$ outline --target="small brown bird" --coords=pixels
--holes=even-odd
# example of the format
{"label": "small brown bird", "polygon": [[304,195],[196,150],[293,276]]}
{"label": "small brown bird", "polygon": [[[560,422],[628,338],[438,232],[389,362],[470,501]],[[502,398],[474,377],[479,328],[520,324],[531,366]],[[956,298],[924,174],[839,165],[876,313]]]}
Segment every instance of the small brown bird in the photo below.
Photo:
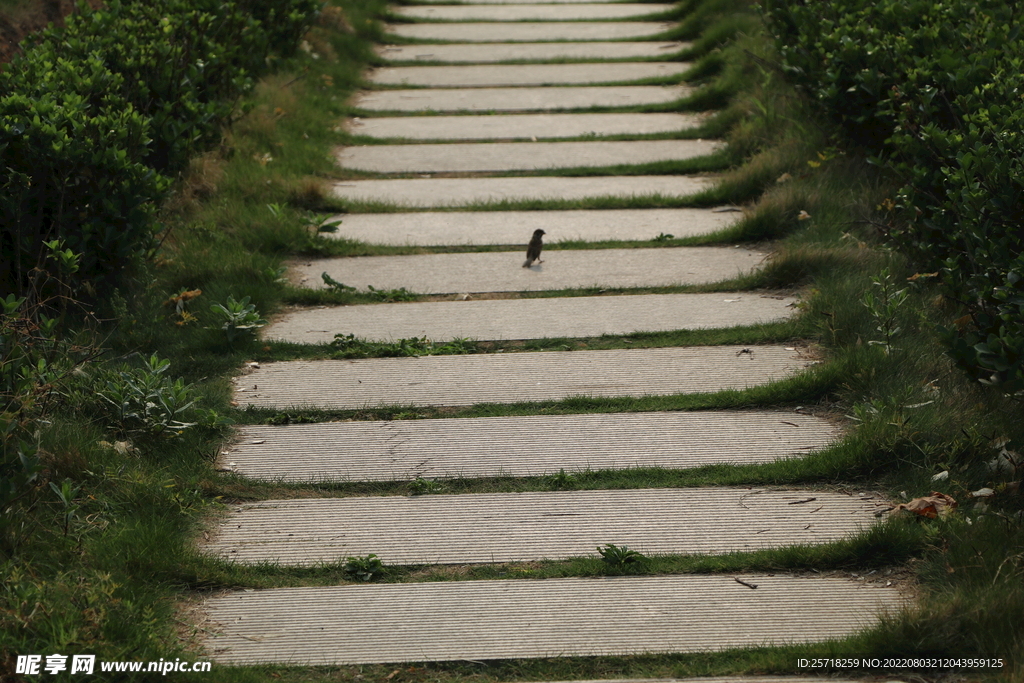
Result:
{"label": "small brown bird", "polygon": [[542,236],[546,234],[541,228],[534,231],[533,236],[528,245],[527,252],[527,258],[523,265],[524,268],[530,267],[535,260],[538,263],[543,263],[540,256],[543,245]]}

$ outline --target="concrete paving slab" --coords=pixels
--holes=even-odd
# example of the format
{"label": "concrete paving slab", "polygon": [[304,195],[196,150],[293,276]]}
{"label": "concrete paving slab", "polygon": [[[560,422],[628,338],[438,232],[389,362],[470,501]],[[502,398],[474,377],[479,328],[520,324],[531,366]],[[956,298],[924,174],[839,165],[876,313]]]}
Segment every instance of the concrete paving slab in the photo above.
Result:
{"label": "concrete paving slab", "polygon": [[691,159],[710,155],[725,148],[725,143],[715,140],[630,140],[624,141],[517,142],[499,143],[438,143],[358,146],[339,148],[334,155],[342,168],[381,173],[462,173],[523,171],[579,167],[601,167],[622,164],[638,164]]}
{"label": "concrete paving slab", "polygon": [[395,6],[390,9],[395,15],[415,19],[455,22],[481,22],[562,21],[628,19],[640,20],[651,15],[662,14],[675,8],[673,4],[617,3],[525,4],[488,4]]}
{"label": "concrete paving slab", "polygon": [[540,352],[347,360],[293,361],[270,363],[234,379],[235,399],[243,409],[248,406],[281,409],[296,408],[361,409],[385,405],[463,406],[481,403],[507,403],[558,400],[573,396],[647,396],[710,392],[761,385],[797,374],[815,362],[799,351],[780,346],[717,346],[699,347],[557,352]]}
{"label": "concrete paving slab", "polygon": [[524,200],[575,200],[598,197],[642,198],[655,196],[668,197],[682,197],[692,195],[713,186],[717,180],[710,177],[665,175],[659,176],[548,177],[435,178],[362,180],[337,182],[330,189],[334,197],[355,201],[380,202],[403,208],[453,208],[473,203]]}
{"label": "concrete paving slab", "polygon": [[392,35],[410,39],[447,41],[459,43],[472,42],[499,42],[593,41],[648,38],[669,31],[675,24],[668,22],[467,22],[463,23],[409,23],[386,26],[386,31]]}
{"label": "concrete paving slab", "polygon": [[402,245],[507,245],[524,244],[523,240],[537,229],[545,229],[547,245],[573,240],[590,241],[613,240],[650,240],[667,233],[679,238],[712,233],[730,227],[744,216],[743,212],[708,209],[681,208],[671,209],[533,211],[474,211],[336,215],[329,220],[341,220],[336,233],[323,233],[326,238],[350,239],[375,244]]}
{"label": "concrete paving slab", "polygon": [[464,2],[458,2],[453,4],[477,5],[496,4],[507,4],[511,5],[520,4],[570,4],[575,3],[592,4],[620,2],[622,0],[542,0],[542,3],[537,0],[467,0]]}
{"label": "concrete paving slab", "polygon": [[354,107],[367,111],[421,112],[492,111],[544,111],[598,107],[629,107],[673,102],[692,93],[693,89],[686,86],[578,86],[573,87],[426,89],[365,91],[355,96],[351,102]]}
{"label": "concrete paving slab", "polygon": [[383,421],[352,421],[280,426],[258,425],[239,426],[234,443],[219,456],[218,465],[250,478],[293,482],[354,481],[407,481],[415,478],[488,477],[502,476],[533,477],[565,472],[653,467],[682,469],[714,464],[752,464],[805,455],[842,437],[839,427],[824,419],[790,411],[699,411],[592,414]]}
{"label": "concrete paving slab", "polygon": [[[713,293],[551,298],[402,303],[305,309],[286,313],[262,330],[262,338],[309,344],[332,342],[336,334],[354,334],[357,338],[380,341],[419,337],[440,341],[462,338],[478,340],[504,340],[621,335],[639,332],[718,328],[760,324],[783,320],[795,315],[795,298],[759,296],[747,293]],[[585,307],[587,315],[579,315],[581,307]]]}
{"label": "concrete paving slab", "polygon": [[603,63],[502,65],[502,64],[433,66],[382,67],[373,70],[366,75],[369,81],[378,85],[419,86],[437,88],[524,86],[570,85],[637,81],[642,79],[679,77],[689,69],[692,64],[685,62],[611,62]]}
{"label": "concrete paving slab", "polygon": [[644,41],[640,42],[589,42],[454,44],[383,45],[375,48],[378,55],[389,61],[424,61],[458,63],[489,63],[518,60],[599,59],[603,60],[649,58],[663,57],[688,47],[689,43],[670,41],[662,42]]}
{"label": "concrete paving slab", "polygon": [[640,654],[647,653],[720,651],[731,648],[804,643],[844,637],[875,624],[882,613],[901,611],[908,602],[895,587],[843,578],[745,574],[731,575],[574,578],[541,580],[506,580],[284,588],[223,593],[203,602],[203,645],[217,664],[280,663],[318,665]]}
{"label": "concrete paving slab", "polygon": [[566,113],[562,114],[541,114],[441,116],[417,116],[354,118],[346,122],[347,129],[354,134],[380,138],[400,138],[412,140],[480,140],[558,138],[585,136],[634,135],[675,132],[699,127],[707,118],[699,114],[663,113]]}
{"label": "concrete paving slab", "polygon": [[765,253],[733,247],[567,250],[543,252],[543,264],[524,268],[525,246],[518,252],[452,253],[414,255],[331,258],[305,262],[290,269],[289,276],[301,286],[319,289],[327,287],[322,278],[322,272],[347,285],[363,289],[370,286],[380,289],[405,288],[413,292],[429,294],[551,290],[594,287],[643,287],[694,284],[722,281],[752,271],[764,260]]}
{"label": "concrete paving slab", "polygon": [[876,515],[893,507],[887,500],[820,491],[711,487],[682,489],[609,490],[268,500],[236,506],[209,531],[210,540],[202,545],[203,553],[240,563],[272,562],[292,566],[306,566],[374,553],[387,565],[440,564],[473,564],[558,560],[597,555],[595,548],[612,542],[649,555],[748,552],[794,545],[816,545],[848,538],[876,524]]}
{"label": "concrete paving slab", "polygon": [[[583,681],[564,681],[559,683],[869,683],[877,683],[877,679],[873,678],[849,679],[851,678],[838,679],[830,677],[769,676],[758,676],[699,677],[695,678],[691,677],[672,679],[606,679]],[[894,680],[886,683],[901,683]]]}

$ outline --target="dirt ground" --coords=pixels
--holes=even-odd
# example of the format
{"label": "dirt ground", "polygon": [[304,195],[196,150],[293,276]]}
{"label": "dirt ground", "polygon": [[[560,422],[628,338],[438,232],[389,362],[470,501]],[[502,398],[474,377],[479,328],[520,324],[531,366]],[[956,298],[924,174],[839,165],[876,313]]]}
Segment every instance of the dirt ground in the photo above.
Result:
{"label": "dirt ground", "polygon": [[[18,51],[18,43],[30,33],[43,29],[50,23],[62,23],[65,16],[76,10],[76,0],[0,0],[0,65],[8,62]],[[102,5],[102,0],[86,0],[93,9]]]}

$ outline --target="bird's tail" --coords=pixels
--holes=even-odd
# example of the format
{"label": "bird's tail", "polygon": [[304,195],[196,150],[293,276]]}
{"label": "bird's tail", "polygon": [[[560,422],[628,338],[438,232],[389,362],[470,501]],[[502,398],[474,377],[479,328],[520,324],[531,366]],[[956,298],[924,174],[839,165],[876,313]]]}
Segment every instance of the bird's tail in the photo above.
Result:
{"label": "bird's tail", "polygon": [[524,263],[522,267],[525,268],[530,267],[533,261],[533,259],[527,259]]}

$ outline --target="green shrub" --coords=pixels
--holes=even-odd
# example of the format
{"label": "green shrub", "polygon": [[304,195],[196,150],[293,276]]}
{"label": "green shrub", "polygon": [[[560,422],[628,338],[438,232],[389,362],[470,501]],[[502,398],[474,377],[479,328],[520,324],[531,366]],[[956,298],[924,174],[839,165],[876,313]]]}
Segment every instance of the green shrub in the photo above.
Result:
{"label": "green shrub", "polygon": [[[894,88],[903,88],[910,81],[920,85],[942,81],[965,57],[959,39],[976,18],[993,12],[1001,16],[1011,11],[1002,0],[831,0],[809,2],[799,0],[763,0],[764,15],[775,38],[784,69],[794,83],[822,105],[825,114],[842,127],[852,141],[875,152],[881,152],[896,126],[896,119],[887,102]],[[943,111],[941,98],[931,102],[932,116],[948,119],[949,111]]]}
{"label": "green shrub", "polygon": [[81,256],[79,276],[88,280],[105,280],[153,242],[155,201],[167,190],[168,182],[143,163],[148,147],[149,122],[118,94],[124,78],[110,72],[96,55],[77,62],[55,60],[44,50],[30,50],[0,75],[0,172],[0,244],[5,258],[0,259],[0,295],[27,292],[29,275],[36,266],[44,266],[46,243],[58,238]]}
{"label": "green shrub", "polygon": [[170,187],[166,177],[184,168],[191,156],[219,142],[222,127],[231,121],[239,97],[252,88],[254,78],[267,69],[268,51],[292,52],[320,5],[312,0],[281,0],[225,2],[218,0],[109,0],[104,9],[92,11],[82,4],[80,13],[69,18],[65,27],[48,29],[34,38],[0,76],[0,242],[5,258],[0,261],[0,296],[27,291],[29,274],[44,261],[43,243],[59,238],[82,257],[79,278],[109,287],[125,266],[154,246],[154,210]]}
{"label": "green shrub", "polygon": [[921,270],[939,272],[947,292],[965,305],[968,315],[942,333],[952,356],[972,377],[1010,392],[1024,391],[1024,292],[1020,281],[1024,272],[1024,187],[1021,160],[1024,149],[1022,105],[1024,52],[1020,29],[1024,8],[997,0],[836,0],[812,3],[790,0],[763,0],[765,14],[788,76],[822,106],[824,113],[838,124],[852,143],[867,148],[905,183],[891,207],[895,213],[888,236]]}

